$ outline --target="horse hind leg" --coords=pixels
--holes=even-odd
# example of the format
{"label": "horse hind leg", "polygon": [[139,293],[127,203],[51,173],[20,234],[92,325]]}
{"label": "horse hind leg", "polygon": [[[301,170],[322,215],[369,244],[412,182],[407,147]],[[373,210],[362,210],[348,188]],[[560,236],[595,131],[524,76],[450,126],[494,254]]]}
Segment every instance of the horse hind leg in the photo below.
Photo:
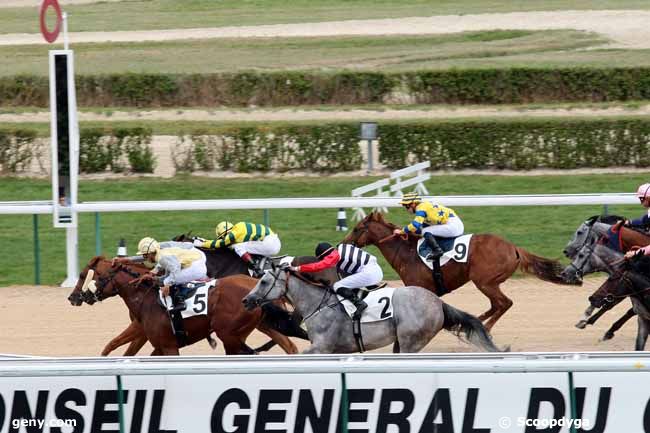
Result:
{"label": "horse hind leg", "polygon": [[514,302],[503,293],[498,285],[495,286],[479,286],[479,290],[488,297],[493,307],[489,310],[495,310],[488,316],[482,319],[483,315],[478,318],[482,321],[490,318],[484,325],[489,332],[495,324],[507,310],[511,308]]}

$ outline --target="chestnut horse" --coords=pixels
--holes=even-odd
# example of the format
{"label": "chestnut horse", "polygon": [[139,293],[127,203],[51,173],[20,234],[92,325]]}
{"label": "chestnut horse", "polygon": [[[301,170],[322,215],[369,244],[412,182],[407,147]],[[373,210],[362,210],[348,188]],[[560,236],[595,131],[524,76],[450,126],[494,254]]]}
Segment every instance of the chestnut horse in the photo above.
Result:
{"label": "chestnut horse", "polygon": [[[85,280],[89,270],[93,269],[96,275],[96,290],[93,296],[99,301],[115,295],[121,296],[129,309],[132,320],[132,324],[115,339],[123,338],[124,342],[132,341],[131,345],[139,344],[136,352],[148,339],[154,347],[153,355],[179,355],[176,339],[172,332],[168,314],[158,303],[158,288],[152,280],[145,280],[133,285],[133,279],[138,279],[148,271],[137,265],[118,263],[96,256],[82,272],[79,282],[73,294],[83,293],[79,286]],[[255,327],[266,333],[288,353],[297,353],[296,347],[287,337],[276,330],[264,325],[261,317],[273,310],[249,312],[242,307],[241,300],[256,285],[257,279],[242,275],[219,278],[215,287],[208,292],[208,316],[196,316],[183,320],[190,344],[207,337],[214,330],[223,343],[226,354],[247,354],[252,352],[245,344],[246,339]]]}
{"label": "chestnut horse", "polygon": [[[482,321],[487,321],[485,327],[490,330],[502,315],[512,306],[513,302],[501,291],[500,284],[509,278],[518,269],[534,275],[543,280],[558,284],[567,284],[560,276],[563,267],[559,262],[534,255],[495,235],[487,234],[474,234],[471,239],[468,263],[459,263],[451,260],[441,268],[444,286],[451,291],[471,280],[490,301],[490,308],[478,317]],[[376,245],[406,286],[421,286],[436,293],[436,286],[432,276],[432,272],[420,259],[417,252],[418,237],[409,235],[406,239],[393,235],[393,230],[400,227],[384,220],[381,213],[372,212],[357,224],[343,242],[362,247],[369,245]]]}

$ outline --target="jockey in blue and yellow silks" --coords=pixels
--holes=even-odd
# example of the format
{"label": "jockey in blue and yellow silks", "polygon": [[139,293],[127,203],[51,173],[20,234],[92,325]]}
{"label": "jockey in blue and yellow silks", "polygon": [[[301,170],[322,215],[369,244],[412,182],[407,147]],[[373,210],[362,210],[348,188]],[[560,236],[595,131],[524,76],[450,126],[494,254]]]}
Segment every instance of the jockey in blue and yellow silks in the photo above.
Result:
{"label": "jockey in blue and yellow silks", "polygon": [[221,221],[216,228],[217,239],[213,240],[206,240],[198,238],[193,241],[195,246],[207,249],[211,249],[231,247],[253,270],[260,274],[261,270],[257,269],[251,255],[252,254],[264,256],[270,256],[278,254],[281,248],[281,243],[279,237],[268,227],[264,225],[245,222],[238,222],[236,225],[226,221]]}
{"label": "jockey in blue and yellow silks", "polygon": [[416,216],[407,226],[402,229],[395,229],[394,234],[399,235],[405,233],[422,234],[433,252],[427,258],[427,260],[433,260],[442,256],[443,252],[437,243],[434,236],[445,237],[456,237],[462,235],[464,231],[464,226],[460,218],[454,210],[438,204],[434,204],[428,201],[424,201],[417,193],[414,192],[405,194],[399,203]]}

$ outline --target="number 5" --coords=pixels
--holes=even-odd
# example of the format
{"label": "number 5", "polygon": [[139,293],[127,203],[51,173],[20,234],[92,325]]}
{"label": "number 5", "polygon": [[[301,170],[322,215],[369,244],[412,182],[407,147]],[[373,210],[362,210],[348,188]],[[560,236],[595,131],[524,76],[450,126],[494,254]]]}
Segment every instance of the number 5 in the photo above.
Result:
{"label": "number 5", "polygon": [[[205,300],[201,299],[206,297],[206,293],[197,293],[194,298],[194,302],[195,306],[194,305],[193,311],[198,314],[204,312],[207,306]],[[198,309],[196,308],[199,307]]]}

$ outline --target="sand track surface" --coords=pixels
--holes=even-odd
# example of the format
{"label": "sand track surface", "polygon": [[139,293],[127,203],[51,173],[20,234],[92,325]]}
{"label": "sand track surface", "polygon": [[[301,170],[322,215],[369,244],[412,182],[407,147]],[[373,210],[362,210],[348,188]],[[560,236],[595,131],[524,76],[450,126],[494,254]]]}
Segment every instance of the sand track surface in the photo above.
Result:
{"label": "sand track surface", "polygon": [[[128,325],[128,311],[120,298],[112,298],[93,306],[72,307],[66,299],[71,290],[55,287],[13,286],[0,289],[0,315],[3,325],[3,331],[0,337],[0,353],[52,356],[94,356],[99,354],[106,343]],[[633,350],[636,331],[636,320],[632,319],[619,331],[614,339],[606,342],[598,342],[606,329],[630,307],[628,300],[607,314],[595,325],[581,331],[573,327],[587,304],[586,298],[604,279],[589,279],[583,287],[558,286],[533,279],[526,278],[508,281],[504,286],[505,293],[514,300],[514,306],[497,324],[493,331],[495,342],[500,346],[511,345],[513,351],[606,351]],[[487,299],[470,283],[444,298],[445,301],[477,316],[488,308]],[[443,330],[426,348],[426,352],[466,352],[475,350]],[[224,354],[221,342],[215,352],[203,341],[192,346],[181,350],[181,354]],[[266,336],[256,332],[248,340],[249,345],[258,346],[268,341]],[[148,355],[152,349],[148,344],[141,350],[140,355]],[[301,349],[306,347],[305,342],[294,340]],[[270,354],[282,354],[279,348],[273,348]],[[381,352],[390,352],[392,347],[385,347]],[[120,348],[114,354],[121,354],[125,348]]]}

